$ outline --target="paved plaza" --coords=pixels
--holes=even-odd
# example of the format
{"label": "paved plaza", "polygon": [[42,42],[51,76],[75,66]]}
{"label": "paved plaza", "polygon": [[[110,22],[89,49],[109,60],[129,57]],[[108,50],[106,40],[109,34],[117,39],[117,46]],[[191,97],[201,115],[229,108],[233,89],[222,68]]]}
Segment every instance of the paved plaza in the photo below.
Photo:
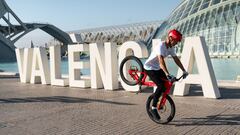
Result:
{"label": "paved plaza", "polygon": [[61,135],[81,134],[92,135],[108,134],[112,135],[117,134],[136,134],[149,135],[154,134],[173,135],[177,134],[181,135],[185,134],[189,135],[196,134],[219,134],[240,135],[240,84],[232,82],[230,87],[227,82],[220,82],[219,86],[222,98],[217,100],[204,98],[200,86],[191,86],[191,92],[189,96],[181,97],[171,95],[176,105],[176,115],[172,122],[166,125],[159,125],[151,121],[147,115],[145,108],[145,104],[147,97],[151,94],[151,90],[146,90],[142,93],[138,94],[133,93],[122,90],[112,91],[108,91],[101,89],[85,89],[65,87],[58,87],[54,86],[37,84],[38,85],[20,83],[18,78],[0,78],[0,135],[52,135],[56,134]]}

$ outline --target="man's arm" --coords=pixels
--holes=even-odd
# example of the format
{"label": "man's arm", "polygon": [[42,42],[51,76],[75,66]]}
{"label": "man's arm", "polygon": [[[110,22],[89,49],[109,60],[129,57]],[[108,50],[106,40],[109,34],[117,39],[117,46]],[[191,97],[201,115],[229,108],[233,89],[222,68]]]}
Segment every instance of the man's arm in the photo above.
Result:
{"label": "man's arm", "polygon": [[164,59],[164,57],[160,55],[158,55],[159,65],[160,63],[160,67],[165,73],[167,77],[169,74],[169,73],[166,66]]}
{"label": "man's arm", "polygon": [[186,71],[181,62],[177,56],[172,56],[176,64],[180,67],[183,72],[187,72]]}

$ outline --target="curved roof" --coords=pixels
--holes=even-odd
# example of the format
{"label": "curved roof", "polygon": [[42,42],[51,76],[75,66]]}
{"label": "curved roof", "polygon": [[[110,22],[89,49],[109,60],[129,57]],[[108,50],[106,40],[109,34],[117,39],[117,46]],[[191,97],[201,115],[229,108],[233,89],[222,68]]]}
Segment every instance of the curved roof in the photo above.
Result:
{"label": "curved roof", "polygon": [[[222,53],[227,53],[232,54],[234,53],[239,54],[240,46],[237,42],[239,42],[237,37],[238,31],[240,27],[240,0],[183,0],[173,11],[163,24],[159,28],[154,38],[164,38],[170,29],[176,29],[182,32],[183,36],[204,36],[209,49],[209,52],[213,54]],[[177,51],[180,53],[182,48],[183,43],[181,43]],[[151,44],[148,44],[149,48],[151,47]]]}
{"label": "curved roof", "polygon": [[[199,14],[204,13],[207,11],[212,11],[210,10],[216,9],[220,7],[225,7],[225,5],[230,5],[228,4],[235,3],[235,4],[240,0],[184,0],[171,14],[168,19],[169,23],[169,25],[175,25],[175,24],[195,16]],[[224,9],[219,9],[222,10]],[[220,10],[219,12],[221,12]]]}
{"label": "curved roof", "polygon": [[144,42],[148,42],[147,41],[151,35],[152,35],[162,22],[163,21],[148,21],[150,22],[145,22],[129,24],[112,26],[100,27],[96,28],[86,29],[74,31],[69,32],[71,36],[71,34],[79,35],[79,39],[78,42],[95,42],[99,41],[108,42],[110,41],[115,42],[118,44],[121,44],[126,41],[131,40],[137,41],[140,40]]}

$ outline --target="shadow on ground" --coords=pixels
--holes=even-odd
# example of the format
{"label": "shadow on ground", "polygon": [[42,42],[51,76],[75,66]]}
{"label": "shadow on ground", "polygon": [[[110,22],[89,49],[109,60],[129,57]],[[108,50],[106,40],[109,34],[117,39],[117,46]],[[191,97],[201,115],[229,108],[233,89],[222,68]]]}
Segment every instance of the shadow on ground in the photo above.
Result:
{"label": "shadow on ground", "polygon": [[[240,99],[240,89],[236,87],[232,87],[228,88],[224,87],[219,87],[219,92],[220,90],[221,98],[219,99]],[[186,96],[203,96],[203,94],[202,87],[199,85],[191,85],[189,90],[189,94]],[[141,93],[151,93],[153,92],[152,88],[148,87],[147,88],[143,88],[141,91]],[[174,87],[174,85],[171,91],[170,94],[171,96],[173,93]]]}
{"label": "shadow on ground", "polygon": [[0,99],[0,104],[3,103],[25,103],[42,102],[54,102],[71,103],[87,103],[96,102],[112,104],[121,105],[135,105],[135,104],[119,102],[110,101],[97,99],[80,98],[74,97],[58,96],[54,96],[50,97],[34,97],[18,98],[12,98],[4,99]]}
{"label": "shadow on ground", "polygon": [[[221,98],[219,99],[240,99],[240,89],[235,87],[227,87],[229,88],[223,87],[219,87],[219,92],[220,90]],[[190,88],[189,95],[187,96],[203,96],[203,94],[202,87],[199,85],[192,85]]]}
{"label": "shadow on ground", "polygon": [[230,115],[213,115],[205,117],[193,118],[183,118],[180,120],[175,120],[170,123],[169,124],[169,125],[182,126],[199,126],[204,125],[202,126],[209,125],[207,126],[222,125],[240,125],[240,114],[232,114]]}

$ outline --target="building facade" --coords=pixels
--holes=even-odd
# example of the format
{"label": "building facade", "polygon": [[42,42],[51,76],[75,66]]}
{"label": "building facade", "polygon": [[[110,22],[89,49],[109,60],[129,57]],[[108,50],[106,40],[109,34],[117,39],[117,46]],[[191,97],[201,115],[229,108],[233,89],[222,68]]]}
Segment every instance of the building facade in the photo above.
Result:
{"label": "building facade", "polygon": [[[176,7],[167,19],[161,24],[153,38],[165,38],[167,33],[171,29],[177,29],[183,33],[184,37],[193,36],[204,36],[208,47],[210,56],[227,56],[240,57],[240,22],[239,24],[240,18],[240,0],[183,0],[178,7]],[[177,49],[177,53],[181,54],[183,42]],[[152,46],[149,43],[148,46]]]}

